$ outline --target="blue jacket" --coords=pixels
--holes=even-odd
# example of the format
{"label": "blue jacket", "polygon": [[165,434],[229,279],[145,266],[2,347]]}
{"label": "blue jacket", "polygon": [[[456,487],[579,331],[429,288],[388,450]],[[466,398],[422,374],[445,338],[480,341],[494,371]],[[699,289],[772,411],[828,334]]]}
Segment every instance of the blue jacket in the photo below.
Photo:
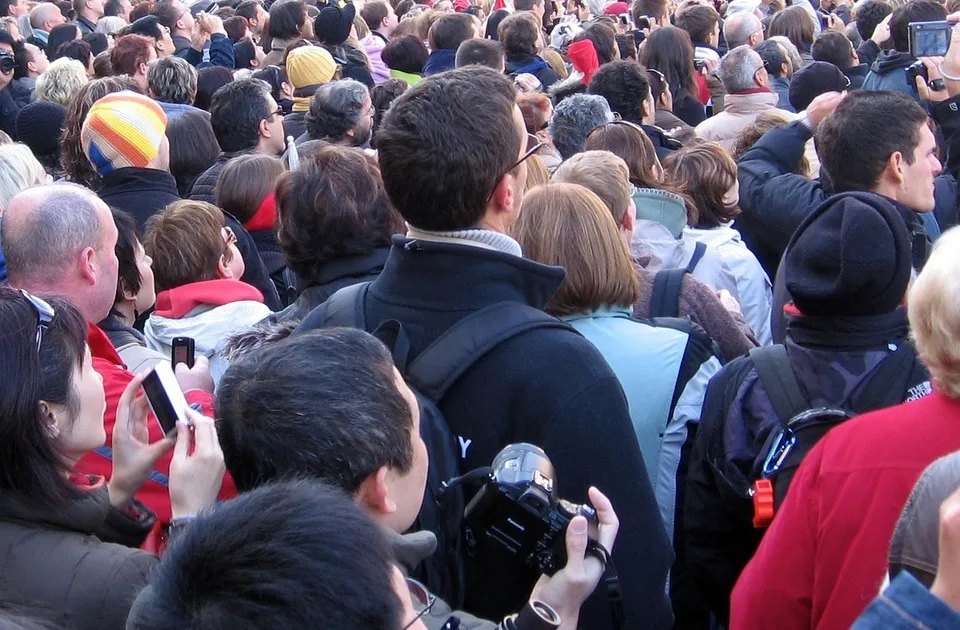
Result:
{"label": "blue jacket", "polygon": [[900,91],[911,96],[922,105],[918,93],[908,84],[905,72],[905,68],[915,62],[916,58],[909,54],[893,50],[886,50],[877,58],[863,82],[862,89],[871,90],[883,90]]}
{"label": "blue jacket", "polygon": [[790,103],[789,96],[789,92],[790,80],[785,77],[771,77],[771,87],[778,97],[778,101],[777,108],[790,112],[795,112],[795,110]]}
{"label": "blue jacket", "polygon": [[960,627],[960,615],[952,608],[934,595],[914,577],[907,572],[903,572],[891,582],[890,586],[875,599],[853,625],[851,630],[914,630],[918,628],[936,628],[943,629]]}
{"label": "blue jacket", "polygon": [[423,76],[431,76],[455,68],[455,64],[456,50],[446,49],[438,49],[430,53],[423,66]]}
{"label": "blue jacket", "polygon": [[0,283],[6,283],[7,278],[7,274],[5,258],[3,254],[2,249],[0,249]]}
{"label": "blue jacket", "polygon": [[221,66],[232,70],[236,67],[232,41],[220,32],[212,35],[208,46],[203,52],[199,52],[192,48],[192,43],[188,38],[181,36],[172,36],[175,47],[175,55],[184,59],[189,63],[199,69],[212,66]]}

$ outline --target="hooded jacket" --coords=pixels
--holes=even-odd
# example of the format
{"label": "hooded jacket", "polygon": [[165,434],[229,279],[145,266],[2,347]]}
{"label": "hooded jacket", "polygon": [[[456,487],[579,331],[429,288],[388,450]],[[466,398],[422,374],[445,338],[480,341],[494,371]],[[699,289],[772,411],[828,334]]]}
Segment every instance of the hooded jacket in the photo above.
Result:
{"label": "hooded jacket", "polygon": [[97,193],[101,200],[109,206],[128,212],[134,217],[141,228],[145,226],[149,218],[164,209],[167,205],[180,200],[175,179],[169,172],[149,168],[127,167],[114,170],[103,177],[101,185]]}
{"label": "hooded jacket", "polygon": [[725,98],[724,110],[707,119],[696,126],[696,133],[706,140],[718,142],[727,150],[731,151],[738,135],[744,128],[752,123],[761,114],[777,107],[779,100],[778,95],[764,88],[754,90],[749,90],[734,94],[727,94]]}
{"label": "hooded jacket", "polygon": [[658,126],[640,124],[641,128],[653,144],[658,159],[663,160],[670,154],[682,147],[681,143],[669,136]]}
{"label": "hooded jacket", "polygon": [[889,90],[902,92],[908,94],[921,103],[918,93],[909,86],[904,69],[915,62],[916,58],[910,54],[894,50],[887,50],[882,52],[871,67],[862,84],[862,89],[873,90]]}
{"label": "hooded jacket", "polygon": [[219,279],[192,283],[161,292],[157,296],[156,307],[144,326],[144,336],[149,347],[169,356],[172,351],[172,340],[176,337],[190,337],[194,339],[197,354],[205,356],[210,360],[210,371],[216,384],[228,366],[221,354],[223,341],[231,334],[252,326],[269,315],[270,311],[263,303],[263,296],[258,290],[240,281],[229,279]]}
{"label": "hooded jacket", "polygon": [[175,47],[175,55],[185,60],[199,69],[212,66],[221,66],[233,70],[235,66],[235,59],[233,49],[233,42],[225,35],[221,33],[215,33],[211,37],[208,45],[203,52],[193,49],[191,40],[185,37],[177,35],[172,37]]}
{"label": "hooded jacket", "polygon": [[456,50],[444,49],[438,49],[431,52],[424,63],[423,72],[423,76],[426,77],[455,68],[455,62]]}
{"label": "hooded jacket", "polygon": [[523,56],[507,60],[505,64],[505,71],[507,75],[530,74],[536,77],[540,82],[542,86],[542,91],[546,91],[560,79],[554,70],[545,60],[538,56]]}
{"label": "hooded jacket", "polygon": [[370,63],[371,74],[375,83],[379,84],[384,82],[391,78],[390,70],[382,59],[382,52],[385,48],[386,42],[378,33],[372,33],[365,38],[360,43],[363,47],[368,59]]}
{"label": "hooded jacket", "polygon": [[103,478],[76,474],[73,481],[82,487],[83,496],[64,507],[55,509],[26,506],[8,496],[0,500],[0,570],[3,576],[4,601],[19,603],[32,614],[55,623],[57,627],[67,627],[79,630],[122,630],[131,605],[138,592],[147,582],[148,574],[158,560],[154,555],[116,543],[122,541],[136,546],[149,533],[155,517],[135,502],[132,511],[122,512],[110,506],[107,488]]}
{"label": "hooded jacket", "polygon": [[335,45],[329,45],[325,44],[321,46],[328,51],[340,67],[342,72],[342,77],[357,80],[372,89],[375,84],[371,71],[367,64],[367,59],[364,53],[347,44]]}
{"label": "hooded jacket", "polygon": [[770,77],[771,86],[778,98],[776,107],[795,114],[795,110],[789,100],[789,92],[790,80],[785,77]]}
{"label": "hooded jacket", "polygon": [[849,90],[861,89],[868,73],[869,73],[869,65],[862,63],[842,70],[843,74],[850,80]]}

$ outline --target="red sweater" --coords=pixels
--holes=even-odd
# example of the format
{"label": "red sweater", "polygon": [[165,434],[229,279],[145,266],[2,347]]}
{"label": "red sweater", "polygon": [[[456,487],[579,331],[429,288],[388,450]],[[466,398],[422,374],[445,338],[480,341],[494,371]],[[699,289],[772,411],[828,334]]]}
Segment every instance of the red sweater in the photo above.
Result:
{"label": "red sweater", "polygon": [[889,546],[893,530],[910,493],[921,472],[937,458],[960,449],[960,403],[936,392],[925,398],[854,418],[829,433],[805,458],[791,484],[789,494],[756,553],[740,577],[731,597],[730,630],[847,629],[878,593],[887,569]]}

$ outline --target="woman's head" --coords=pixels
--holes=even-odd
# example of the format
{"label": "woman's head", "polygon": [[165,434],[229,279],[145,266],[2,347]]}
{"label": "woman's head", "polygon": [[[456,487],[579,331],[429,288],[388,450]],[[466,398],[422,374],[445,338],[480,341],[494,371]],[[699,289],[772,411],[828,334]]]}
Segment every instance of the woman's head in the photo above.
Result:
{"label": "woman's head", "polygon": [[634,124],[621,121],[616,121],[599,126],[588,135],[584,146],[584,150],[597,150],[608,151],[624,160],[629,170],[631,184],[643,188],[662,188],[662,169],[651,141],[641,129]]}
{"label": "woman's head", "polygon": [[209,113],[197,110],[191,110],[180,116],[169,119],[166,130],[166,134],[170,147],[170,172],[176,180],[181,198],[186,196],[196,178],[213,164],[219,157],[220,149],[211,125]]}
{"label": "woman's head", "polygon": [[774,14],[767,30],[767,37],[778,36],[785,36],[800,50],[810,51],[814,38],[814,25],[810,15],[802,6],[794,5]]}
{"label": "woman's head", "polygon": [[278,239],[291,269],[305,282],[316,278],[325,264],[335,259],[369,255],[375,249],[389,246],[393,235],[403,230],[402,220],[389,202],[377,166],[358,149],[329,146],[320,151],[312,160],[303,161],[299,170],[285,173],[276,188]]}
{"label": "woman's head", "polygon": [[49,101],[68,107],[75,94],[89,82],[88,69],[83,63],[68,57],[63,57],[50,63],[46,71],[36,79],[36,96],[38,100]]}
{"label": "woman's head", "polygon": [[306,8],[304,3],[293,1],[277,2],[270,6],[268,31],[271,38],[287,40],[299,37],[303,31],[306,20]]}
{"label": "woman's head", "polygon": [[544,264],[563,266],[567,272],[562,284],[544,309],[553,315],[569,315],[592,311],[604,306],[631,307],[639,298],[639,283],[637,274],[610,211],[594,193],[579,185],[563,183],[552,183],[530,191],[524,198],[519,218],[512,231],[528,258]]}
{"label": "woman's head", "polygon": [[156,297],[151,257],[147,256],[140,240],[140,230],[134,218],[124,210],[111,209],[118,232],[118,237],[115,251],[118,261],[118,284],[115,302],[116,306],[129,304],[135,314],[144,313],[154,306]]}
{"label": "woman's head", "polygon": [[234,79],[232,71],[226,68],[219,66],[213,66],[201,69],[198,73],[197,86],[197,91],[194,103],[195,107],[208,111],[210,106],[213,95],[218,89],[232,82]]}
{"label": "woman's head", "polygon": [[277,182],[285,171],[282,161],[276,157],[257,154],[237,157],[227,162],[222,171],[216,187],[216,205],[224,211],[231,214],[244,224],[250,221],[273,192]]}
{"label": "woman's head", "polygon": [[415,35],[404,35],[388,42],[382,52],[382,60],[390,69],[411,74],[422,74],[423,66],[429,54],[422,40]]}
{"label": "woman's head", "polygon": [[732,221],[740,214],[739,204],[739,188],[736,163],[718,143],[706,142],[694,147],[682,149],[671,154],[664,160],[664,168],[668,178],[687,196],[688,214],[688,224],[695,227],[707,229],[719,227]]}
{"label": "woman's head", "polygon": [[28,147],[21,143],[0,145],[0,217],[12,197],[18,193],[30,187],[47,183],[49,179],[43,167]]}
{"label": "woman's head", "polygon": [[45,52],[50,60],[56,59],[56,53],[60,46],[65,43],[74,40],[81,39],[81,34],[75,23],[66,23],[54,27],[49,33]]}
{"label": "woman's head", "polygon": [[574,38],[574,42],[583,39],[587,39],[592,42],[596,51],[600,65],[608,63],[619,58],[619,49],[616,43],[616,30],[604,22],[595,22],[587,25],[581,34]]}
{"label": "woman's head", "polygon": [[5,453],[0,464],[0,487],[6,500],[37,506],[60,506],[79,495],[66,477],[74,462],[104,443],[103,415],[105,408],[102,380],[94,370],[86,343],[86,324],[82,316],[64,300],[58,298],[38,299],[14,289],[0,287],[0,353],[5,358],[2,365],[4,387],[0,389],[0,438],[5,445]]}
{"label": "woman's head", "polygon": [[694,95],[697,91],[695,80],[694,51],[689,34],[684,30],[669,26],[655,29],[646,40],[639,54],[639,62],[647,68],[655,69],[663,74],[675,99],[685,95]]}

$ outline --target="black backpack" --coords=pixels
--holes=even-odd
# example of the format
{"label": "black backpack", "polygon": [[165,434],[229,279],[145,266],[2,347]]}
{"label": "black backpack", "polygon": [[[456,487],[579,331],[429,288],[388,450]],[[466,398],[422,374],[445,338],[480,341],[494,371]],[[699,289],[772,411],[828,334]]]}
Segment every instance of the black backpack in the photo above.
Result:
{"label": "black backpack", "polygon": [[754,527],[761,528],[768,526],[785,498],[792,480],[804,457],[830,429],[862,412],[899,404],[902,400],[906,379],[910,376],[912,364],[917,356],[911,344],[903,340],[882,362],[858,397],[859,404],[851,404],[851,409],[823,407],[812,408],[800,387],[784,345],[774,345],[751,349],[750,356],[761,382],[782,425],[782,430],[771,432],[755,461],[753,475]]}
{"label": "black backpack", "polygon": [[570,326],[536,308],[517,302],[499,302],[466,316],[441,335],[414,359],[408,362],[409,340],[402,322],[387,320],[370,331],[365,313],[365,305],[370,281],[339,289],[308,318],[323,327],[343,326],[357,328],[372,332],[392,349],[394,362],[418,398],[421,409],[421,434],[426,446],[430,461],[423,505],[412,530],[429,530],[437,536],[437,551],[420,567],[416,576],[434,593],[456,608],[464,601],[463,568],[465,553],[463,518],[465,501],[461,487],[441,491],[444,482],[460,476],[461,450],[457,439],[439,409],[440,402],[453,385],[480,359],[502,343],[522,333],[541,328],[559,328],[579,334]]}
{"label": "black backpack", "polygon": [[688,273],[692,273],[704,255],[707,249],[705,244],[698,241],[695,245],[694,254],[686,267],[660,270],[655,274],[652,292],[650,318],[665,317],[678,317],[680,296],[683,279]]}

